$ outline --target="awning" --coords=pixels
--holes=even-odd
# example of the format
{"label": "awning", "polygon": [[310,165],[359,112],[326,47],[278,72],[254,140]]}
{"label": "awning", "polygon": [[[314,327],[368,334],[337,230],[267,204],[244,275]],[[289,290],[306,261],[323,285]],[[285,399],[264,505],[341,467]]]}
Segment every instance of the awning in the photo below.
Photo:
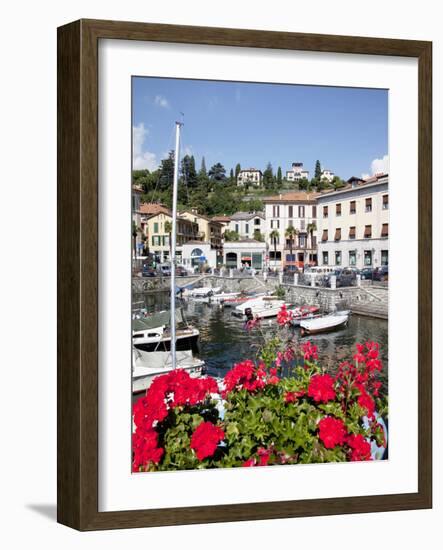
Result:
{"label": "awning", "polygon": [[381,236],[383,237],[387,237],[388,235],[388,224],[382,224],[382,229]]}
{"label": "awning", "polygon": [[349,232],[349,238],[355,238],[356,234],[356,228],[354,227],[350,227]]}
{"label": "awning", "polygon": [[322,239],[322,241],[327,241],[328,239],[328,230],[323,230]]}
{"label": "awning", "polygon": [[371,237],[372,233],[372,226],[370,225],[366,226],[365,225],[364,237],[367,238]]}
{"label": "awning", "polygon": [[337,228],[335,232],[335,235],[334,240],[338,241],[339,240],[341,239],[341,228]]}

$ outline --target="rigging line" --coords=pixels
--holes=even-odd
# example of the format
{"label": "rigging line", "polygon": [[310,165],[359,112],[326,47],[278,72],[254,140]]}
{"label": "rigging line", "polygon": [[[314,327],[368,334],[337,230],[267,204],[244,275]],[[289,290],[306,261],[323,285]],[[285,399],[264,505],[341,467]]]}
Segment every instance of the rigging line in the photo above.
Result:
{"label": "rigging line", "polygon": [[[161,176],[161,168],[160,166],[157,170],[159,171],[156,184],[152,194],[151,202],[154,202],[155,196],[156,193],[160,182]],[[172,126],[168,141],[167,153],[168,155],[171,150],[172,146],[172,142],[175,130],[175,126],[176,125]]]}

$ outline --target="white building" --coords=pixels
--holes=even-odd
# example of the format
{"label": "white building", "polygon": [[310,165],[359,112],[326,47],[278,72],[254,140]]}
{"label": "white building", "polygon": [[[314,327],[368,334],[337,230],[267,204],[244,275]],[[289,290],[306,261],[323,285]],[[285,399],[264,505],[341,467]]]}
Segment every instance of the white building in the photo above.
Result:
{"label": "white building", "polygon": [[388,265],[389,259],[389,203],[388,174],[374,176],[364,181],[356,178],[351,178],[346,187],[319,195],[317,199],[318,207],[318,241],[319,265],[363,268]]}
{"label": "white building", "polygon": [[335,175],[331,170],[327,169],[323,169],[321,172],[321,180],[325,180],[329,182],[329,183],[332,182],[332,181],[335,176]]}
{"label": "white building", "polygon": [[286,172],[286,177],[287,181],[298,181],[304,178],[309,179],[309,171],[303,169],[303,163],[301,162],[293,162],[291,170],[287,171]]}
{"label": "white building", "polygon": [[252,239],[239,239],[241,240],[225,242],[223,251],[224,257],[224,265],[229,268],[234,268],[238,269],[242,267],[251,267],[255,269],[261,269],[265,266],[266,252],[266,243]]}
{"label": "white building", "polygon": [[217,266],[217,250],[212,247],[210,242],[196,241],[189,241],[182,245],[182,256],[181,260],[183,264],[188,270],[193,271],[200,267],[207,266],[214,268]]}
{"label": "white building", "polygon": [[292,192],[286,194],[282,194],[264,199],[265,209],[265,237],[269,253],[267,259],[267,265],[272,268],[293,270],[306,264],[317,265],[317,204],[316,199],[319,193]]}
{"label": "white building", "polygon": [[243,186],[247,185],[251,186],[255,186],[257,187],[262,185],[263,175],[260,169],[250,168],[248,169],[244,169],[240,171],[237,177],[237,186]]}
{"label": "white building", "polygon": [[261,212],[236,212],[230,216],[230,220],[227,229],[236,232],[242,238],[250,239],[254,238],[257,240],[257,231],[264,237],[265,227],[265,215]]}

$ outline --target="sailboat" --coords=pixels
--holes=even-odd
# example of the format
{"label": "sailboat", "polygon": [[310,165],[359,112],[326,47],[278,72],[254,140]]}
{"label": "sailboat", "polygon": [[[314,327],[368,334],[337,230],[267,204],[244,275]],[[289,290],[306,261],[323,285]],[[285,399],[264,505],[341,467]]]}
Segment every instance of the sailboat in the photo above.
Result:
{"label": "sailboat", "polygon": [[[170,317],[169,330],[165,335],[165,322],[156,327],[151,327],[148,320],[144,318],[134,319],[133,336],[132,387],[133,393],[144,391],[149,387],[155,377],[175,369],[185,369],[193,376],[201,376],[205,362],[193,357],[191,343],[198,338],[198,330],[177,331],[176,290],[176,271],[173,267],[171,271],[170,284],[170,312],[164,312]],[[175,158],[174,167],[172,213],[171,250],[171,267],[176,265],[177,202],[180,140],[180,132],[183,122],[176,122]]]}

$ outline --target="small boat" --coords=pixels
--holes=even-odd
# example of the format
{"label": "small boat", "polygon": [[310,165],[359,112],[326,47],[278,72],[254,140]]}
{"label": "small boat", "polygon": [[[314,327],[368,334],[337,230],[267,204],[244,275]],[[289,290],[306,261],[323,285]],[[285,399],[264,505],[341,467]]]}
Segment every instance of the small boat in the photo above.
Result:
{"label": "small boat", "polygon": [[212,302],[221,303],[225,303],[225,301],[230,299],[234,299],[240,296],[239,292],[222,292],[217,294],[213,294],[209,296],[209,300]]}
{"label": "small boat", "polygon": [[146,391],[148,389],[155,377],[169,372],[176,369],[184,369],[189,373],[191,377],[198,377],[202,375],[204,364],[203,360],[193,357],[191,350],[176,352],[176,367],[173,366],[171,353],[166,351],[146,352],[137,349],[133,347],[132,380],[132,392],[137,393]]}
{"label": "small boat", "polygon": [[297,307],[291,310],[292,314],[291,325],[294,326],[300,326],[300,322],[303,320],[312,319],[320,317],[319,308],[318,306],[312,306],[302,305],[304,306]]}
{"label": "small boat", "polygon": [[344,315],[328,314],[330,315],[321,316],[317,318],[305,320],[300,320],[301,335],[309,334],[308,335],[321,333],[330,331],[345,327],[347,325],[349,317],[348,315]]}
{"label": "small boat", "polygon": [[225,307],[234,307],[242,304],[252,299],[257,299],[264,296],[264,294],[254,294],[250,295],[244,294],[239,294],[238,296],[231,298],[226,298],[223,303]]}

